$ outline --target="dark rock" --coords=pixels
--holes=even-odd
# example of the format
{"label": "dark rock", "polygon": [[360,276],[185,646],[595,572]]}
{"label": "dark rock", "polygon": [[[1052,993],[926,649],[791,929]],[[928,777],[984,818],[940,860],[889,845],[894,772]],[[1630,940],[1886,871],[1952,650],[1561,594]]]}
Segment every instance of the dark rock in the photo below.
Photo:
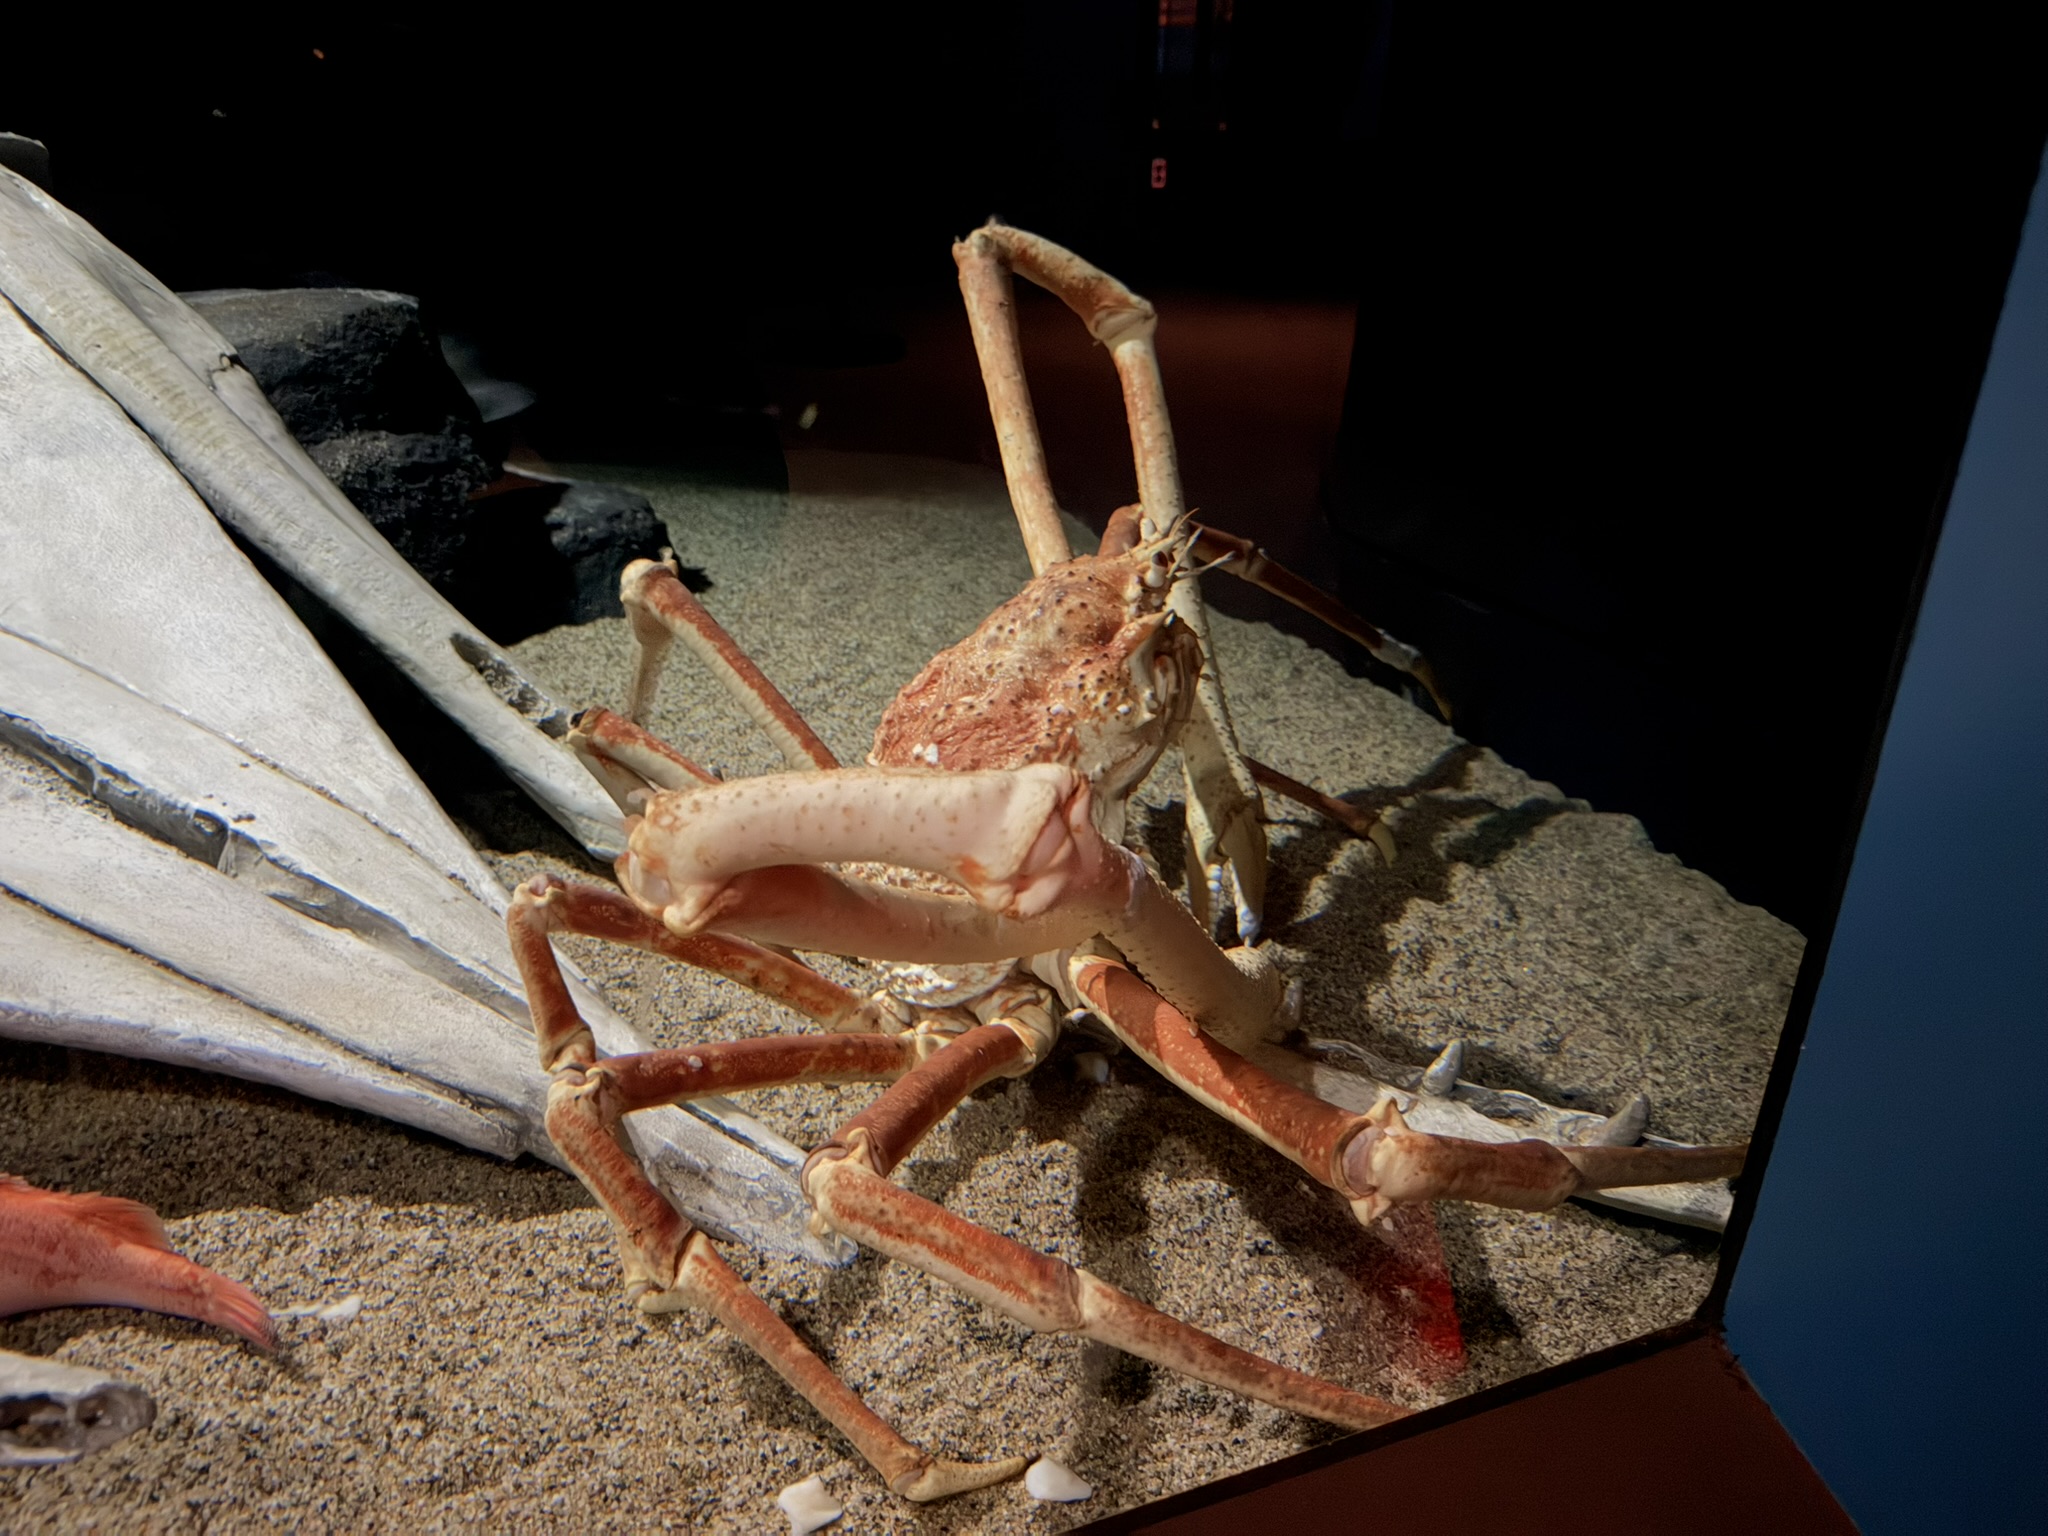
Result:
{"label": "dark rock", "polygon": [[[656,555],[669,540],[647,497],[623,487],[598,484],[561,485],[501,475],[479,443],[482,416],[410,296],[355,288],[295,288],[275,290],[218,290],[183,297],[226,338],[316,464],[402,555],[476,625],[501,643],[511,643],[542,628],[620,614],[618,574],[633,558]],[[709,584],[699,571],[684,576],[696,591]],[[459,341],[449,351],[480,367]]]}
{"label": "dark rock", "polygon": [[295,437],[307,446],[347,432],[372,429],[401,433],[474,432],[480,417],[421,321],[418,301],[408,295],[352,288],[299,288],[274,290],[220,290],[182,296],[230,341]]}
{"label": "dark rock", "polygon": [[552,547],[570,563],[573,585],[568,622],[581,622],[622,614],[618,593],[619,572],[633,559],[656,556],[669,539],[665,527],[645,496],[626,487],[580,482],[568,488],[545,518]]}
{"label": "dark rock", "polygon": [[217,290],[183,297],[227,338],[291,431],[324,471],[406,559],[460,607],[458,574],[474,553],[468,545],[478,523],[470,497],[497,475],[478,443],[479,414],[421,321],[418,300],[405,295],[353,288],[297,288],[274,290]]}
{"label": "dark rock", "polygon": [[406,433],[365,429],[332,436],[309,446],[308,452],[329,478],[427,579],[445,591],[455,579],[477,518],[469,494],[492,479],[492,471],[466,432]]}

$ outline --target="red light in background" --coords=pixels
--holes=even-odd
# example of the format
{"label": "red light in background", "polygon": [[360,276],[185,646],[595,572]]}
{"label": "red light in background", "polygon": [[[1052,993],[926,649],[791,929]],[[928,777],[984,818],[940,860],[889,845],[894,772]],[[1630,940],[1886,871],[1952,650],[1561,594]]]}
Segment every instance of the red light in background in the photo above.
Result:
{"label": "red light in background", "polygon": [[1151,162],[1150,185],[1153,190],[1163,190],[1167,184],[1167,160],[1163,157],[1155,157]]}

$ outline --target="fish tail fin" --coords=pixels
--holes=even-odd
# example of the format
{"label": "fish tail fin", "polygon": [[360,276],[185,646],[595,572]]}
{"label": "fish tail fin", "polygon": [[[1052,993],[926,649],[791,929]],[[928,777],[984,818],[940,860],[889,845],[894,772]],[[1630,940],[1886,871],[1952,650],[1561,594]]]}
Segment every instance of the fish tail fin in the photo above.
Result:
{"label": "fish tail fin", "polygon": [[156,1211],[136,1201],[99,1194],[73,1194],[42,1189],[14,1176],[0,1173],[0,1207],[12,1207],[46,1225],[50,1220],[78,1231],[84,1244],[64,1247],[81,1272],[61,1275],[46,1291],[42,1305],[118,1305],[168,1313],[228,1329],[264,1351],[275,1350],[279,1340],[265,1304],[248,1288],[177,1253]]}
{"label": "fish tail fin", "polygon": [[275,1351],[279,1344],[276,1328],[265,1304],[248,1287],[195,1264],[204,1280],[204,1305],[203,1320],[234,1332],[265,1352]]}

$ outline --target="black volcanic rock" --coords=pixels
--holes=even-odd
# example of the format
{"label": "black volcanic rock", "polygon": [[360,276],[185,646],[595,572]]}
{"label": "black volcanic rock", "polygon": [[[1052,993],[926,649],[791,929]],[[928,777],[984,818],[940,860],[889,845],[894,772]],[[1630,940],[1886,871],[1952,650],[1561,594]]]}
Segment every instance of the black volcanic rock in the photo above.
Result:
{"label": "black volcanic rock", "polygon": [[619,576],[625,565],[635,558],[656,556],[668,540],[667,530],[646,496],[629,488],[595,483],[580,483],[569,487],[545,519],[553,548],[571,564],[573,584],[569,622],[582,622],[623,613],[618,594]]}
{"label": "black volcanic rock", "polygon": [[469,434],[460,431],[398,433],[375,428],[343,432],[309,445],[309,454],[325,473],[422,574],[445,592],[455,582],[477,520],[468,496],[494,477]]}
{"label": "black volcanic rock", "polygon": [[480,416],[420,319],[418,300],[406,295],[354,288],[301,288],[273,290],[219,290],[182,296],[227,338],[291,431],[323,470],[407,560],[459,605],[459,580],[476,522],[470,497],[497,474],[478,447]]}
{"label": "black volcanic rock", "polygon": [[307,445],[366,428],[401,434],[464,431],[472,436],[481,418],[421,321],[418,301],[408,295],[352,288],[300,288],[272,290],[218,290],[181,296],[228,338],[296,439]]}

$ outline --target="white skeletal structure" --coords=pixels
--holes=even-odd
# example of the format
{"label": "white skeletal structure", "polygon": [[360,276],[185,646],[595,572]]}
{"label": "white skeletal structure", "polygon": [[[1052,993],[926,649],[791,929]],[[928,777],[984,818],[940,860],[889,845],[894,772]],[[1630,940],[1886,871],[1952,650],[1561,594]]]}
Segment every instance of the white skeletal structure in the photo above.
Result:
{"label": "white skeletal structure", "polygon": [[156,1404],[142,1386],[110,1377],[100,1371],[0,1350],[0,1468],[60,1465],[102,1449],[155,1422]]}
{"label": "white skeletal structure", "polygon": [[[0,626],[0,739],[13,749],[0,780],[0,1034],[225,1072],[385,1116],[498,1155],[558,1158],[541,1122],[546,1090],[501,921],[505,892],[291,612],[222,530],[225,522],[351,620],[594,852],[617,846],[619,819],[572,758],[536,726],[553,708],[397,555],[295,445],[223,338],[154,279],[33,185],[0,170]],[[708,1227],[834,1262],[848,1247],[810,1233],[793,1173],[799,1150],[725,1102],[632,1128],[664,1188]],[[579,978],[571,982],[610,1049],[644,1049],[646,1043]]]}

